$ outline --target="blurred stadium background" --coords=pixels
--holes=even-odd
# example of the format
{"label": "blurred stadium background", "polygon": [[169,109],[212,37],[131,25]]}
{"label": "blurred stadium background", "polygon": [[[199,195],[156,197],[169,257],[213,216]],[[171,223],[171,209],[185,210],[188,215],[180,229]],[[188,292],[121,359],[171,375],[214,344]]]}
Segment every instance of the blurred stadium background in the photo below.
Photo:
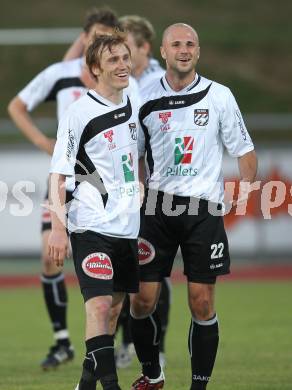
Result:
{"label": "blurred stadium background", "polygon": [[[272,389],[292,389],[292,368],[287,339],[291,338],[291,302],[286,299],[291,294],[292,262],[291,216],[292,192],[292,108],[292,50],[292,1],[238,0],[174,0],[164,1],[150,0],[143,2],[110,0],[106,2],[84,0],[42,1],[29,0],[15,3],[1,2],[0,27],[1,66],[0,79],[0,282],[5,321],[1,323],[7,340],[12,337],[26,352],[26,364],[13,375],[10,364],[3,364],[6,375],[0,377],[0,390],[66,388],[68,375],[76,376],[77,362],[75,368],[44,380],[37,376],[36,383],[31,384],[31,374],[36,375],[36,369],[30,371],[43,351],[42,331],[48,339],[49,330],[45,321],[40,293],[36,294],[31,286],[37,284],[39,268],[41,203],[44,195],[50,158],[32,147],[21,135],[8,118],[6,108],[9,101],[28,81],[49,64],[59,61],[70,44],[79,33],[86,10],[93,6],[109,5],[120,15],[140,14],[150,19],[158,33],[153,54],[159,59],[159,45],[162,32],[167,25],[179,21],[187,22],[196,28],[200,36],[201,56],[198,71],[207,77],[229,86],[235,95],[255,143],[259,159],[259,179],[267,192],[273,194],[269,202],[262,202],[260,189],[253,193],[244,218],[229,214],[226,219],[234,267],[234,278],[249,280],[244,284],[237,282],[219,285],[219,308],[231,321],[234,314],[241,325],[231,337],[232,354],[219,361],[215,374],[217,385],[210,385],[210,389]],[[56,131],[55,108],[53,104],[47,103],[38,108],[33,115],[48,134],[54,135]],[[37,331],[37,348],[32,348],[32,340],[22,344],[23,338],[13,336],[18,329],[17,314],[24,318],[27,312],[26,320],[37,315],[33,330],[24,334],[29,341]],[[82,311],[77,290],[72,287],[73,302],[79,305],[70,315],[77,347],[82,354],[81,340],[82,326],[78,313]],[[255,343],[260,340],[260,326],[271,315],[272,326],[260,342],[259,349],[263,348],[262,355],[257,355]],[[237,174],[236,161],[225,158],[224,167],[227,181],[233,180]],[[177,314],[174,310],[172,322],[183,316],[186,320],[184,325],[176,324],[173,329],[186,325],[189,316],[184,312]],[[171,329],[168,344],[173,347],[172,337],[180,343],[186,343]],[[175,382],[179,376],[175,370],[172,381],[177,384],[166,388],[183,389],[183,382]],[[12,363],[18,347],[7,346]],[[266,362],[256,371],[249,370],[259,359]],[[174,289],[176,302],[182,295],[182,285]],[[242,332],[252,326],[257,330],[255,334],[251,332],[241,338]],[[258,280],[282,280],[282,283],[267,282],[264,287]],[[226,378],[230,374],[236,385],[228,387]],[[180,279],[179,256],[175,276]],[[29,301],[37,311],[25,309]],[[283,183],[269,187],[270,180]],[[170,363],[177,364],[174,356],[170,354]],[[231,375],[226,364],[231,364],[233,370]],[[72,274],[72,265],[68,263],[68,273]],[[28,202],[28,211],[23,208],[23,202]],[[244,344],[251,343],[252,353]],[[126,373],[125,384],[131,381]],[[32,182],[25,188],[23,181]],[[16,304],[18,314],[11,309]],[[232,366],[232,356],[238,364]],[[269,207],[272,217],[267,219]],[[223,347],[224,353],[228,353],[228,347]],[[224,307],[224,301],[231,312]],[[227,331],[232,332],[230,324]],[[17,375],[24,379],[18,381]],[[252,278],[256,283],[249,283]],[[250,364],[245,361],[248,356]]]}

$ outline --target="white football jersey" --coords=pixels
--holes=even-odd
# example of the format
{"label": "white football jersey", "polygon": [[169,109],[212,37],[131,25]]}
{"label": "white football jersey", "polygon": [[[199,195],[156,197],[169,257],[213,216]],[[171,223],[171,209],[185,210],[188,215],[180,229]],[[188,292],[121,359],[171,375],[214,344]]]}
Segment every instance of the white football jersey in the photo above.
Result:
{"label": "white football jersey", "polygon": [[178,92],[173,91],[164,77],[155,81],[147,86],[141,93],[145,100],[141,108],[139,116],[141,127],[139,131],[139,156],[146,154],[149,174],[148,181],[148,187],[179,196],[191,196],[222,203],[224,195],[222,168],[223,151],[225,146],[230,156],[239,157],[255,149],[243,121],[241,114],[234,97],[228,88],[206,78],[196,75],[195,79],[189,86]]}
{"label": "white football jersey", "polygon": [[56,101],[57,105],[57,118],[59,122],[61,116],[63,115],[70,104],[86,93],[88,89],[84,85],[80,79],[82,71],[83,61],[82,57],[71,61],[58,62],[48,67],[38,74],[18,95],[22,101],[26,104],[28,110],[31,111],[42,102],[49,101]]}
{"label": "white football jersey", "polygon": [[60,121],[58,129],[56,145],[52,159],[50,172],[58,173],[68,176],[75,176],[76,188],[73,194],[74,198],[69,208],[68,227],[70,231],[91,230],[109,236],[131,238],[136,238],[139,230],[139,210],[140,206],[139,193],[138,170],[137,131],[138,112],[136,105],[132,105],[128,95],[124,92],[121,104],[116,105],[99,95],[91,89],[87,94],[71,105]]}
{"label": "white football jersey", "polygon": [[143,72],[139,78],[137,78],[137,81],[139,85],[139,88],[142,89],[144,88],[155,79],[160,78],[165,74],[165,70],[161,67],[159,62],[155,59],[150,57],[148,66]]}
{"label": "white football jersey", "polygon": [[[88,88],[84,85],[80,78],[82,73],[82,67],[85,66],[84,58],[78,58],[73,60],[56,63],[48,67],[38,74],[18,95],[20,99],[24,102],[28,110],[31,111],[39,105],[40,103],[48,101],[56,101],[57,105],[57,116],[58,122],[65,113],[68,107],[87,92]],[[126,90],[132,101],[137,102],[137,104],[141,104],[139,88],[135,79],[131,77],[129,79],[129,86]],[[67,190],[72,191],[74,190],[75,186],[74,178],[68,179],[66,183]]]}

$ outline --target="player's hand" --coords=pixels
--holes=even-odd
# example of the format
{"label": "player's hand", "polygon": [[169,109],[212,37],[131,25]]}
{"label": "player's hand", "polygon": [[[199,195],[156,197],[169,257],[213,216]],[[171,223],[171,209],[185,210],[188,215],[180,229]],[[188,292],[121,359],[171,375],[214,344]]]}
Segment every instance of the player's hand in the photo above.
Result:
{"label": "player's hand", "polygon": [[69,248],[67,234],[65,229],[61,230],[52,230],[52,231],[49,236],[48,241],[49,255],[54,262],[57,266],[63,266],[65,257],[67,256]]}
{"label": "player's hand", "polygon": [[241,181],[239,187],[239,191],[238,198],[232,202],[232,207],[237,207],[246,208],[247,202],[249,198],[251,190],[251,188],[250,190],[251,185],[249,182]]}

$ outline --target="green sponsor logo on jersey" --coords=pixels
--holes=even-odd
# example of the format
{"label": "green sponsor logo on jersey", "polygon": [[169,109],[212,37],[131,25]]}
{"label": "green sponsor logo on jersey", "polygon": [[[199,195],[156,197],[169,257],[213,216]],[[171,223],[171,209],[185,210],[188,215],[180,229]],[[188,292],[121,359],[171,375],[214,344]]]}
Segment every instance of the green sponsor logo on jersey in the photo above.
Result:
{"label": "green sponsor logo on jersey", "polygon": [[133,157],[131,153],[127,153],[129,154],[122,155],[122,162],[124,177],[126,183],[134,181],[135,179],[134,171],[133,166]]}
{"label": "green sponsor logo on jersey", "polygon": [[194,138],[189,136],[186,136],[182,138],[175,138],[175,140],[174,161],[175,165],[182,164],[190,164],[192,159],[193,146],[194,142]]}
{"label": "green sponsor logo on jersey", "polygon": [[194,137],[186,136],[182,137],[175,138],[174,157],[174,166],[168,166],[166,169],[166,176],[195,176],[198,174],[198,170],[186,165],[192,163],[192,157],[194,141]]}

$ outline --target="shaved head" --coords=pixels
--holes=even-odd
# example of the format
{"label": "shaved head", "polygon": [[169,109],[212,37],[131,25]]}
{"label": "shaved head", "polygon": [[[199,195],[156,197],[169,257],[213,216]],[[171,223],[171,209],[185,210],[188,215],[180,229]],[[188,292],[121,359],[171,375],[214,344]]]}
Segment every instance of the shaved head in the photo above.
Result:
{"label": "shaved head", "polygon": [[194,40],[198,43],[199,43],[199,40],[197,32],[189,25],[184,23],[175,23],[166,28],[163,34],[162,41],[162,45],[164,45],[166,41],[168,41],[172,36],[178,29],[182,29],[189,30],[189,32],[192,36]]}
{"label": "shaved head", "polygon": [[161,55],[166,63],[166,76],[168,81],[174,90],[179,90],[183,88],[194,80],[196,74],[195,69],[197,63],[200,55],[199,41],[197,32],[189,25],[182,23],[176,23],[169,26],[164,32],[162,42],[160,49]]}

